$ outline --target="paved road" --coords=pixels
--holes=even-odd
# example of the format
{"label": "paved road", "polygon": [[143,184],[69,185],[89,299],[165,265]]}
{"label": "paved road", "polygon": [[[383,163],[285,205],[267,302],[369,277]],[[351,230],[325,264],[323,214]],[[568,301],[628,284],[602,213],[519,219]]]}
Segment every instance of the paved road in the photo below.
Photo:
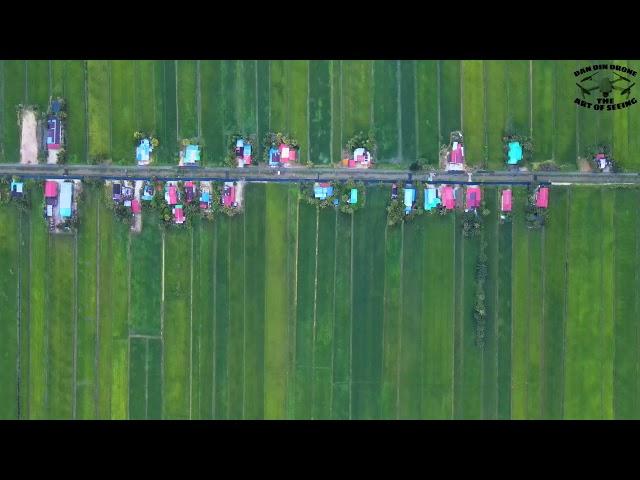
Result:
{"label": "paved road", "polygon": [[[0,164],[0,175],[17,175],[30,178],[68,178],[131,179],[148,179],[155,177],[160,180],[177,180],[182,179],[205,180],[245,180],[251,182],[276,182],[356,179],[372,183],[383,183],[400,182],[410,180],[427,181],[431,175],[427,172],[413,173],[407,170],[366,169],[356,170],[325,168],[283,168],[279,170],[267,167],[232,168],[222,167],[209,167],[205,168],[193,167],[160,166],[148,167],[109,165],[54,165],[40,164],[32,165],[10,164]],[[472,174],[444,172],[433,173],[433,183],[521,184],[551,183],[588,184],[640,184],[640,173],[621,173],[615,174],[572,172],[537,172],[479,171]]]}

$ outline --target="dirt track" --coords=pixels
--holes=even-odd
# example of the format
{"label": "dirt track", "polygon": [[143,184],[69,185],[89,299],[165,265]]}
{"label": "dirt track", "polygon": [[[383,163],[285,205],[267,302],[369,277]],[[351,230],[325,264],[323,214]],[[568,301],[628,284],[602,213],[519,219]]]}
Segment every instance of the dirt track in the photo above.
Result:
{"label": "dirt track", "polygon": [[36,164],[38,163],[37,120],[34,112],[30,110],[24,110],[22,114],[21,123],[21,135],[20,162],[22,164]]}

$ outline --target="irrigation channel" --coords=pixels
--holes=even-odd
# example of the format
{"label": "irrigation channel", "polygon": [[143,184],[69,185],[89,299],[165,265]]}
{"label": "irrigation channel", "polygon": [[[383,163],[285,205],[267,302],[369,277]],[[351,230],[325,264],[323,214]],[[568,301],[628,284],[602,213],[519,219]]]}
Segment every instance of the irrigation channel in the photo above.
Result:
{"label": "irrigation channel", "polygon": [[344,180],[354,179],[369,183],[386,183],[410,181],[428,181],[432,183],[506,185],[525,185],[545,183],[556,184],[640,184],[640,173],[607,173],[480,171],[468,173],[454,173],[442,171],[432,172],[411,172],[407,170],[366,169],[360,170],[322,168],[288,168],[276,169],[268,167],[233,168],[223,167],[187,167],[159,166],[149,167],[102,165],[94,165],[0,164],[0,175],[14,175],[27,178],[72,179],[98,178],[109,180],[145,180],[155,178],[162,181],[175,180],[233,181],[242,180],[249,182],[290,182]]}

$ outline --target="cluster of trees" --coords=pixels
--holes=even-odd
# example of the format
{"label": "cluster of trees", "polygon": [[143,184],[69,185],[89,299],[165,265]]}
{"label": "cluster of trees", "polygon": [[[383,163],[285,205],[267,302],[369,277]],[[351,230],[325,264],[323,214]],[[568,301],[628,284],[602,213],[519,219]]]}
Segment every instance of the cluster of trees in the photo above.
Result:
{"label": "cluster of trees", "polygon": [[257,164],[256,145],[256,139],[255,135],[241,134],[238,133],[230,135],[227,150],[227,155],[225,158],[225,162],[226,166],[231,167],[236,167],[236,158],[235,149],[237,140],[241,139],[246,143],[251,144],[252,154],[252,164]]}
{"label": "cluster of trees", "polygon": [[542,228],[545,224],[548,217],[548,213],[547,209],[540,208],[535,206],[535,196],[531,196],[529,204],[526,205],[525,210],[525,221],[528,228],[533,229],[537,229]]}
{"label": "cluster of trees", "polygon": [[596,154],[605,154],[610,162],[610,171],[615,173],[619,171],[617,164],[614,160],[611,155],[611,148],[609,144],[603,143],[601,142],[599,143],[592,144],[585,147],[586,154],[587,154],[590,162],[599,170],[599,166],[595,158]]}
{"label": "cluster of trees", "polygon": [[475,298],[473,314],[475,325],[475,339],[477,347],[483,347],[485,339],[486,329],[487,313],[485,301],[486,300],[485,287],[485,283],[488,276],[488,258],[486,252],[487,243],[482,235],[480,249],[476,265],[475,278]]}
{"label": "cluster of trees", "polygon": [[365,148],[374,158],[377,145],[375,137],[375,133],[372,129],[366,134],[362,131],[357,133],[347,141],[346,146],[347,154],[351,155],[355,149],[360,148]]}
{"label": "cluster of trees", "polygon": [[[337,207],[340,212],[348,214],[352,214],[363,207],[366,202],[366,191],[363,183],[359,181],[357,182],[351,179],[343,183],[331,181],[330,184],[333,188],[333,194],[325,199],[316,199],[314,193],[314,182],[302,182],[300,185],[300,193],[299,198],[307,203],[323,208],[330,206],[334,206],[334,200],[338,199],[339,203]],[[350,197],[350,193],[353,188],[357,189],[358,193],[357,203],[353,204],[349,203]]]}
{"label": "cluster of trees", "polygon": [[149,138],[149,140],[153,148],[157,148],[159,145],[159,140],[152,134],[150,134],[144,131],[135,131],[133,136],[136,146],[142,139],[147,138]]}
{"label": "cluster of trees", "polygon": [[562,169],[552,160],[546,160],[548,161],[541,162],[536,164],[534,170],[539,171],[548,172],[559,171]]}
{"label": "cluster of trees", "polygon": [[522,163],[532,161],[534,149],[534,145],[532,137],[522,135],[515,133],[508,133],[503,137],[503,141],[505,158],[507,158],[509,149],[508,144],[511,142],[519,142],[522,147],[522,155],[523,153]]}
{"label": "cluster of trees", "polygon": [[[282,144],[288,145],[292,148],[299,150],[299,142],[293,136],[284,134],[280,132],[269,132],[264,135],[263,141],[263,161],[268,164],[269,156],[269,151],[272,147],[277,148]],[[310,160],[307,162],[310,164]]]}
{"label": "cluster of trees", "polygon": [[11,195],[10,186],[12,180],[19,181],[19,177],[4,176],[0,178],[0,205],[12,205],[25,212],[30,209],[30,198],[27,192],[34,186],[35,182],[34,180],[28,180],[24,181],[24,187],[25,193],[20,197],[14,197]]}
{"label": "cluster of trees", "polygon": [[481,235],[482,229],[483,224],[481,216],[475,211],[468,211],[464,213],[462,227],[463,225],[463,236],[469,238],[477,237]]}

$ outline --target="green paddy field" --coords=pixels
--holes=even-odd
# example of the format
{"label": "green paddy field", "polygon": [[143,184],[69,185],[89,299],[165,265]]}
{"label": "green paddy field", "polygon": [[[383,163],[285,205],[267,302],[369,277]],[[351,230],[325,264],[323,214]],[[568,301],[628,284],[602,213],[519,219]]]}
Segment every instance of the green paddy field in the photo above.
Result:
{"label": "green paddy field", "polygon": [[69,163],[86,163],[102,157],[119,164],[134,164],[133,132],[138,129],[153,132],[161,140],[156,161],[163,164],[176,164],[180,139],[197,136],[203,144],[203,165],[223,164],[229,134],[237,132],[256,133],[260,139],[269,130],[289,132],[300,141],[302,158],[321,165],[339,162],[343,146],[358,130],[376,129],[379,163],[410,165],[416,158],[437,165],[439,145],[448,142],[451,130],[463,128],[468,164],[494,169],[503,168],[502,135],[507,127],[534,139],[536,161],[553,159],[559,164],[576,170],[576,158],[595,142],[609,143],[620,166],[632,171],[640,169],[640,141],[635,133],[640,126],[640,107],[601,113],[577,107],[573,102],[578,94],[573,70],[590,63],[613,63],[640,70],[639,61],[479,61],[133,61],[30,61],[0,61],[0,162],[17,162],[20,145],[15,106],[21,103],[46,107],[50,95],[62,95],[67,99],[69,115],[67,128]]}
{"label": "green paddy field", "polygon": [[[196,221],[193,229],[161,231],[151,215],[145,215],[143,232],[137,236],[116,221],[92,189],[81,206],[81,225],[76,235],[48,235],[38,207],[30,215],[9,207],[0,208],[0,370],[0,418],[223,419],[373,419],[420,418],[437,419],[640,418],[640,373],[638,369],[638,288],[639,188],[551,187],[549,223],[541,231],[527,230],[521,212],[510,225],[497,222],[498,189],[483,190],[491,214],[485,220],[484,237],[488,243],[487,336],[484,348],[475,346],[473,329],[474,273],[480,240],[462,237],[461,212],[443,217],[424,215],[403,226],[386,227],[387,187],[369,186],[366,206],[351,216],[298,203],[296,185],[250,184],[246,191],[246,211],[242,216],[217,218],[213,223]],[[514,211],[522,212],[526,191],[514,188]],[[42,191],[31,191],[37,206]]]}

